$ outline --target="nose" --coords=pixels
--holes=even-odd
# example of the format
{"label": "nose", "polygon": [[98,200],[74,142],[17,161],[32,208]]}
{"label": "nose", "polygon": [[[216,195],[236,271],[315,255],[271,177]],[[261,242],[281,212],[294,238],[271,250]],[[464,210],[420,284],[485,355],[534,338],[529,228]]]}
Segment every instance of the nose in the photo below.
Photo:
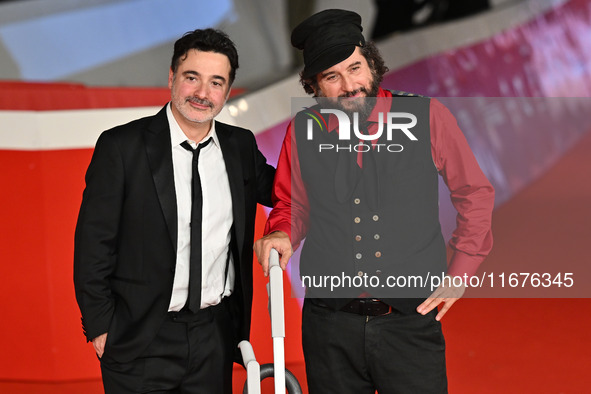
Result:
{"label": "nose", "polygon": [[208,96],[208,87],[206,83],[204,83],[200,82],[196,84],[194,91],[194,96],[204,99]]}
{"label": "nose", "polygon": [[347,92],[352,92],[354,89],[354,84],[353,79],[349,76],[343,76],[341,80],[342,81],[341,85],[341,89],[346,93]]}

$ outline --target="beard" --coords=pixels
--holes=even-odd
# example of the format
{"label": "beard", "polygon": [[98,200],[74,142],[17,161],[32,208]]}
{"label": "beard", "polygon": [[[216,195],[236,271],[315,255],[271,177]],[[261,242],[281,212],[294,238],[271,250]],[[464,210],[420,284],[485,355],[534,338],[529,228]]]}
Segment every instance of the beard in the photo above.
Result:
{"label": "beard", "polygon": [[[172,100],[176,108],[181,115],[188,121],[192,123],[205,123],[211,121],[216,115],[214,106],[207,100],[198,99],[194,97],[188,97],[184,98],[176,98]],[[189,102],[197,103],[199,104],[208,106],[210,110],[202,110],[198,111],[189,106]]]}
{"label": "beard", "polygon": [[[348,92],[336,98],[327,98],[319,88],[316,97],[318,102],[325,108],[337,109],[346,113],[351,119],[354,113],[357,113],[360,121],[366,121],[374,108],[376,103],[376,98],[379,91],[379,85],[375,74],[372,70],[372,79],[368,87],[362,87],[353,91]],[[365,94],[366,97],[350,98],[361,92]]]}

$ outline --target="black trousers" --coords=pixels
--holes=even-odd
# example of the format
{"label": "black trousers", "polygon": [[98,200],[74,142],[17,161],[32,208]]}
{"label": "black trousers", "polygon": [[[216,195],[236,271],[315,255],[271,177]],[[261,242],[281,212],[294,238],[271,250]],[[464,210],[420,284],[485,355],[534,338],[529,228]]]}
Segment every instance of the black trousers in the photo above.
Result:
{"label": "black trousers", "polygon": [[304,303],[302,320],[303,346],[308,384],[309,394],[374,394],[376,390],[381,394],[402,394],[415,393],[424,394],[447,393],[447,383],[445,359],[445,345],[440,322],[435,320],[436,310],[424,316],[417,313],[403,314],[395,311],[387,315],[372,317],[341,311],[337,311],[318,305],[307,298]]}
{"label": "black trousers", "polygon": [[188,394],[217,393],[232,394],[232,376],[234,341],[230,316],[226,307],[223,303],[218,306],[207,308],[196,314],[188,312],[170,313],[162,325],[155,339],[140,357],[128,363],[119,363],[111,359],[106,351],[101,360],[101,369],[105,394],[150,393],[171,393]]}

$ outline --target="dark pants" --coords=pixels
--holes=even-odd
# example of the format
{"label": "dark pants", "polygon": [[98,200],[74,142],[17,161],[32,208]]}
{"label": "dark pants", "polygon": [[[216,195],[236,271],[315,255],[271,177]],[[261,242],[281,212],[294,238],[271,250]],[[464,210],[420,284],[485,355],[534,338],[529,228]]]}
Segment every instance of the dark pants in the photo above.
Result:
{"label": "dark pants", "polygon": [[440,394],[447,393],[447,382],[445,360],[445,345],[440,322],[435,321],[436,311],[424,316],[417,313],[403,314],[395,311],[387,315],[370,317],[342,311],[335,311],[316,304],[306,298],[303,309],[303,346],[309,390],[309,394],[328,394],[332,393],[347,394],[374,394],[376,390],[381,394],[434,393]]}
{"label": "dark pants", "polygon": [[181,394],[204,393],[217,393],[232,394],[233,343],[232,322],[224,304],[205,309],[196,314],[182,312],[178,314],[170,313],[164,322],[154,340],[140,357],[128,363],[119,363],[111,359],[106,351],[101,360],[101,368],[105,394],[144,393],[177,393]]}

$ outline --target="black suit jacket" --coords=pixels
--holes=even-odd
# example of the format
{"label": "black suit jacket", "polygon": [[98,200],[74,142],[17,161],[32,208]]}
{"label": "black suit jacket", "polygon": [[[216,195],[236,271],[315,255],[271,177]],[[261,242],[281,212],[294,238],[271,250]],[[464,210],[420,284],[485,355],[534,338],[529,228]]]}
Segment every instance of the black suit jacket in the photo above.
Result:
{"label": "black suit jacket", "polygon": [[[154,116],[143,118],[106,131],[99,137],[86,176],[86,184],[75,233],[74,278],[76,296],[82,315],[83,328],[88,341],[108,331],[105,354],[121,363],[134,359],[149,345],[166,316],[171,296],[176,262],[177,232],[177,212],[169,125],[165,107]],[[229,300],[235,325],[237,341],[248,338],[251,318],[252,292],[252,249],[257,202],[270,206],[274,172],[258,149],[253,134],[247,130],[216,122],[216,130],[227,169],[233,205],[233,220],[231,248],[236,272],[235,290]]]}

